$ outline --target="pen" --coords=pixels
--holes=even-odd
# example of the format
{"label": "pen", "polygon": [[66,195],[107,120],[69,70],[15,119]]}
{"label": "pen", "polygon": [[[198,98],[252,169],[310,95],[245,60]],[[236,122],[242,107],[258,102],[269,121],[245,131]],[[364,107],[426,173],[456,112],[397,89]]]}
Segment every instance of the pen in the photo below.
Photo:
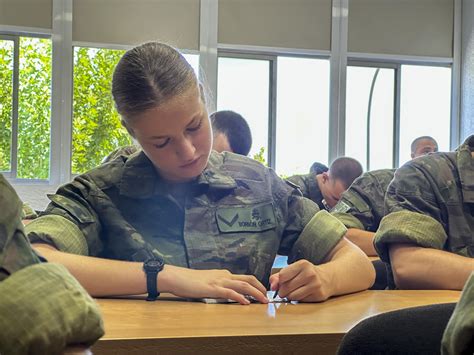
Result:
{"label": "pen", "polygon": [[274,300],[277,296],[278,298],[278,289],[274,292],[273,297]]}

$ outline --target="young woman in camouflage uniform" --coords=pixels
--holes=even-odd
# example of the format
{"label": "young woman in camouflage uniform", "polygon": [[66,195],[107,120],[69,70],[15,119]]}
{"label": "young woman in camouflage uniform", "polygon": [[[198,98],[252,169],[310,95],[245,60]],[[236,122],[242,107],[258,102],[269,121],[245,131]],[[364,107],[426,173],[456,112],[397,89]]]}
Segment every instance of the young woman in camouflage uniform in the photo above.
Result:
{"label": "young woman in camouflage uniform", "polygon": [[[360,250],[344,239],[346,229],[340,222],[325,211],[318,212],[317,206],[279,178],[273,171],[250,159],[236,154],[211,152],[212,132],[206,108],[204,91],[193,70],[180,53],[166,44],[148,43],[127,51],[114,72],[112,93],[124,126],[143,149],[129,157],[122,156],[75,179],[58,190],[44,214],[28,225],[29,236],[38,251],[49,260],[63,263],[93,296],[144,294],[147,290],[146,276],[142,269],[144,261],[163,261],[165,266],[157,275],[158,290],[184,297],[205,297],[228,298],[248,305],[248,294],[261,302],[267,302],[266,288],[278,289],[280,296],[307,302],[322,301],[332,296],[366,289],[374,282],[374,271],[370,262]],[[277,253],[289,256],[290,266],[270,277],[273,260]]]}

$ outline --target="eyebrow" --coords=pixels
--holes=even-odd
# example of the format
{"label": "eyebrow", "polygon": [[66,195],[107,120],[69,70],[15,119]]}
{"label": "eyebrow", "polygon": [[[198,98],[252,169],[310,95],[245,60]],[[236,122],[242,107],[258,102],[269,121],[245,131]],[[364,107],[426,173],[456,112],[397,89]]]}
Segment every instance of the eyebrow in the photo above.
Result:
{"label": "eyebrow", "polygon": [[[199,112],[194,115],[192,120],[186,125],[186,129],[187,128],[191,125],[197,120],[199,119],[201,112]],[[148,138],[153,140],[158,139],[164,139],[169,137],[167,136],[152,136]]]}

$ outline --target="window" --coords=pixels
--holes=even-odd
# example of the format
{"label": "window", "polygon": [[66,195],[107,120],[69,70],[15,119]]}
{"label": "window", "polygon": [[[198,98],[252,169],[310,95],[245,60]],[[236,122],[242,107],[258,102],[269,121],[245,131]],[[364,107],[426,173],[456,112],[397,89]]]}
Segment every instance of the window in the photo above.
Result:
{"label": "window", "polygon": [[400,144],[399,148],[400,160],[401,165],[411,158],[410,144],[416,137],[428,135],[436,139],[440,151],[449,151],[450,135],[451,75],[451,69],[444,67],[423,66],[409,65],[402,65],[401,78],[401,102],[400,125]]}
{"label": "window", "polygon": [[316,161],[324,164],[328,162],[329,98],[329,60],[286,57],[278,57],[276,145],[276,171],[283,176],[308,173],[311,165]]}
{"label": "window", "polygon": [[249,156],[253,157],[263,149],[268,160],[269,99],[270,79],[269,71],[270,69],[270,61],[257,59],[235,58],[220,57],[218,61],[218,83],[217,110],[232,110],[242,115],[247,121],[251,129],[253,142]]}
{"label": "window", "polygon": [[395,69],[375,67],[348,66],[347,71],[346,102],[345,155],[357,159],[367,171],[384,168],[391,168],[393,164],[394,126],[395,74]]}
{"label": "window", "polygon": [[[131,145],[131,140],[126,130],[122,127],[118,113],[116,112],[111,92],[112,76],[117,63],[125,51],[112,49],[75,47],[74,52],[74,80],[73,113],[72,153],[71,170],[73,174],[83,173],[101,164],[102,160],[117,147]],[[199,63],[199,55],[185,54],[186,58],[196,71]]]}
{"label": "window", "polygon": [[[7,176],[14,178],[37,179],[48,179],[49,173],[50,129],[51,107],[51,79],[52,51],[51,40],[43,38],[25,37],[12,36],[12,40],[0,40],[0,76],[2,91],[0,98],[0,119],[2,124],[0,150],[0,170],[7,172]],[[18,50],[18,62],[14,59]]]}

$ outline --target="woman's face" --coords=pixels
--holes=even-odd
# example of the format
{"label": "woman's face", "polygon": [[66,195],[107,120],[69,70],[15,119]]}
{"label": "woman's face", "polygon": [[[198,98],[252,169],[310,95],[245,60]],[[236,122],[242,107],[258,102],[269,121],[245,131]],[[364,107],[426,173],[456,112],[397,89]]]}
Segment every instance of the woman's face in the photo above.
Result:
{"label": "woman's face", "polygon": [[171,99],[157,107],[146,111],[132,118],[132,122],[128,127],[130,133],[140,144],[143,150],[163,178],[172,182],[184,182],[189,181],[201,174],[207,164],[212,144],[212,132],[208,114],[197,87],[192,87],[184,93]]}

